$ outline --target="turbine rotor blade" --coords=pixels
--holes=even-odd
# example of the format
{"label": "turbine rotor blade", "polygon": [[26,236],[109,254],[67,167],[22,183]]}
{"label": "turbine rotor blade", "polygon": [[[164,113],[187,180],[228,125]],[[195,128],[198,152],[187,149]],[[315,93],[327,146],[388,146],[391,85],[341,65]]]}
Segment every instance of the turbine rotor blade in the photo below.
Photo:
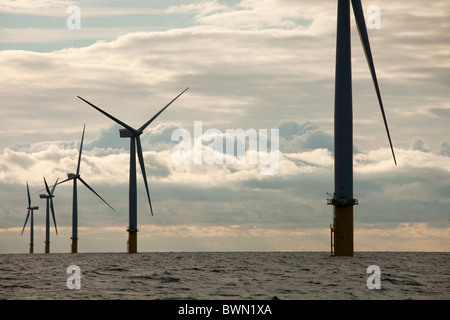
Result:
{"label": "turbine rotor blade", "polygon": [[169,106],[180,96],[186,91],[190,88],[189,87],[184,90],[171,101],[156,114],[148,121],[142,126],[139,129],[139,131],[142,131],[157,117]]}
{"label": "turbine rotor blade", "polygon": [[91,191],[98,197],[107,205],[114,211],[116,210],[107,202],[96,192],[80,177],[77,178]]}
{"label": "turbine rotor blade", "polygon": [[76,176],[74,176],[69,178],[68,178],[59,182],[52,186],[53,187],[57,185],[62,184],[68,181],[72,180],[76,178]]}
{"label": "turbine rotor blade", "polygon": [[[64,180],[54,184],[54,185],[49,186],[53,188],[57,185],[62,184],[68,181],[72,180],[76,178],[75,176],[68,178]],[[38,193],[43,191],[47,189],[45,188],[43,189],[42,189],[36,192]]]}
{"label": "turbine rotor blade", "polygon": [[21,231],[21,236],[23,233],[28,220],[30,213],[31,209],[28,209],[28,211],[25,221],[22,232]]}
{"label": "turbine rotor blade", "polygon": [[84,124],[83,130],[81,142],[80,147],[78,161],[76,174],[78,175],[80,170],[80,166],[82,150],[84,137],[85,130],[85,126]]}
{"label": "turbine rotor blade", "polygon": [[77,96],[77,97],[93,107],[94,108],[109,118],[115,122],[121,125],[130,131],[135,134],[139,134],[138,133],[136,130],[125,123],[118,119],[106,112],[101,109],[88,101],[79,96]]}
{"label": "turbine rotor blade", "polygon": [[153,216],[152,206],[151,203],[148,185],[146,175],[145,166],[143,156],[141,143],[140,138],[139,136],[136,137],[137,147],[137,151],[140,165],[142,173],[148,199],[151,212],[152,216]]}
{"label": "turbine rotor blade", "polygon": [[375,69],[371,52],[369,40],[368,36],[362,7],[361,0],[352,0],[352,5],[358,30],[370,71],[375,88],[383,119],[388,138],[394,161],[395,165],[397,165],[396,159],[390,135],[386,118],[382,101],[377,79]]}
{"label": "turbine rotor blade", "polygon": [[52,188],[51,193],[52,197],[54,192],[54,191],[56,187],[56,186],[58,183],[59,178],[58,177],[55,183]]}
{"label": "turbine rotor blade", "polygon": [[44,176],[45,190],[47,191],[48,195],[51,195],[51,193],[45,178]]}
{"label": "turbine rotor blade", "polygon": [[27,181],[27,190],[28,202],[28,206],[31,207],[31,200],[29,188],[28,183]]}
{"label": "turbine rotor blade", "polygon": [[57,227],[56,222],[54,208],[53,204],[53,200],[52,198],[48,199],[50,200],[50,207],[52,215],[53,220],[56,233],[58,235]]}

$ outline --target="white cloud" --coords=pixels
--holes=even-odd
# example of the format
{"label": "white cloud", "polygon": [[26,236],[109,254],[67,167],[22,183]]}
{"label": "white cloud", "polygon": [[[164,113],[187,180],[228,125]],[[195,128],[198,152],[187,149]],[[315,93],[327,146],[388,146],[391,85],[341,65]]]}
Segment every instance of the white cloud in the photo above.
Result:
{"label": "white cloud", "polygon": [[[297,28],[304,29],[305,27],[292,20],[301,19],[304,8],[302,5],[292,2],[268,0],[264,1],[244,0],[237,4],[231,8],[222,6],[215,2],[205,2],[215,6],[207,6],[207,10],[201,9],[197,10],[196,21],[202,25],[213,26],[223,28],[251,29],[272,28],[297,29]],[[183,8],[188,9],[185,5]]]}
{"label": "white cloud", "polygon": [[50,14],[54,14],[59,11],[63,10],[74,2],[62,0],[42,0],[38,1],[28,0],[22,0],[20,1],[2,1],[0,4],[0,12],[11,13],[16,13],[39,14],[43,15]]}
{"label": "white cloud", "polygon": [[193,3],[177,5],[173,6],[169,6],[166,11],[169,13],[196,13],[199,17],[217,12],[218,11],[225,11],[229,9],[229,6],[221,5],[218,1],[214,0],[213,1],[207,0],[202,1]]}

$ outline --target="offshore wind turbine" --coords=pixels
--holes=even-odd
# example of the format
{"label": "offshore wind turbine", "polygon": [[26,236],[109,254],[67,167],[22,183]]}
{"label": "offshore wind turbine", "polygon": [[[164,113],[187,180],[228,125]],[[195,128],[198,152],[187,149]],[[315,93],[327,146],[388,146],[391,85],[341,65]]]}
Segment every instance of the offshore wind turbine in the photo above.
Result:
{"label": "offshore wind turbine", "polygon": [[82,179],[80,173],[80,167],[82,150],[85,130],[85,126],[84,124],[79,153],[77,166],[76,173],[68,173],[68,178],[58,183],[59,184],[72,180],[73,182],[73,195],[72,218],[72,238],[71,253],[77,253],[78,243],[78,211],[77,188],[77,182],[78,180],[83,184],[98,197],[107,205],[114,211],[115,211],[107,202]]}
{"label": "offshore wind turbine", "polygon": [[126,129],[119,129],[121,139],[122,138],[130,138],[130,161],[129,184],[129,225],[127,230],[129,234],[128,243],[128,253],[137,253],[137,194],[136,171],[136,148],[143,177],[151,213],[153,215],[150,197],[146,175],[141,143],[140,136],[148,125],[189,88],[186,88],[177,96],[138,129],[133,128],[127,124],[109,114],[98,107],[79,96],[76,96],[115,122],[121,125]]}
{"label": "offshore wind turbine", "polygon": [[[335,80],[334,138],[334,150],[335,162],[334,167],[335,191],[332,199],[328,199],[328,203],[334,207],[334,220],[331,228],[332,254],[334,249],[334,256],[353,256],[354,252],[353,223],[353,206],[358,204],[358,200],[353,198],[353,143],[352,120],[352,92],[351,59],[350,12],[350,0],[338,0],[337,21],[336,59]],[[395,165],[397,165],[379,88],[372,56],[362,7],[361,0],[351,0],[354,14],[358,30],[375,88],[390,146]],[[333,232],[334,234],[334,245],[333,242]]]}
{"label": "offshore wind turbine", "polygon": [[59,178],[56,181],[52,188],[52,190],[50,190],[46,181],[45,176],[44,178],[45,188],[47,192],[47,194],[40,194],[40,198],[42,199],[46,199],[46,228],[45,249],[45,253],[50,253],[50,220],[49,211],[51,210],[52,215],[55,229],[57,235],[58,235],[55,217],[54,210],[53,201],[54,195],[54,191]]}
{"label": "offshore wind turbine", "polygon": [[34,251],[34,223],[33,216],[34,210],[38,210],[40,208],[37,206],[31,206],[31,200],[28,182],[27,183],[27,187],[28,205],[27,209],[28,209],[27,215],[25,221],[21,235],[23,234],[26,225],[29,218],[30,218],[30,245],[29,252],[31,255]]}

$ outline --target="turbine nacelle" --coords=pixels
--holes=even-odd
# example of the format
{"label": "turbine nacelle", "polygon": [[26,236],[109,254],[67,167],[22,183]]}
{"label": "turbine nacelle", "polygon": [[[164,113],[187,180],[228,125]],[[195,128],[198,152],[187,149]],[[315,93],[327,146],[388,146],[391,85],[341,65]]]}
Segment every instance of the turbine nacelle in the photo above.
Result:
{"label": "turbine nacelle", "polygon": [[39,195],[41,199],[54,198],[54,195],[42,194]]}
{"label": "turbine nacelle", "polygon": [[68,179],[72,179],[78,177],[79,175],[80,174],[72,173],[68,173],[67,176],[68,174]]}
{"label": "turbine nacelle", "polygon": [[143,133],[143,131],[137,130],[132,131],[128,129],[119,129],[120,137],[123,138],[131,138],[137,136],[138,136]]}
{"label": "turbine nacelle", "polygon": [[32,210],[37,210],[40,208],[37,206],[33,206],[35,207],[27,207],[27,209]]}

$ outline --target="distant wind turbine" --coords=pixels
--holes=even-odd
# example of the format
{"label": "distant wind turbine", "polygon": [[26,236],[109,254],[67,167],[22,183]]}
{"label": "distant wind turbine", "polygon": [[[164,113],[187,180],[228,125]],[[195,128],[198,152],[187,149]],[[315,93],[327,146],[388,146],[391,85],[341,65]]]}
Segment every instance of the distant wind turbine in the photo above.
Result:
{"label": "distant wind turbine", "polygon": [[130,161],[129,184],[129,226],[127,230],[129,234],[128,247],[128,253],[137,253],[137,194],[136,171],[136,148],[145,186],[151,213],[153,215],[150,197],[146,175],[141,143],[140,136],[148,125],[154,120],[171,104],[189,88],[187,88],[177,96],[164,107],[149,120],[138,129],[135,129],[109,114],[98,107],[79,96],[76,96],[115,122],[121,125],[126,129],[119,129],[121,139],[122,138],[130,138]]}
{"label": "distant wind turbine", "polygon": [[34,210],[38,210],[40,208],[37,206],[31,206],[31,200],[28,182],[27,183],[27,187],[28,205],[27,209],[28,209],[27,215],[25,221],[21,235],[23,234],[26,225],[29,218],[30,218],[30,244],[29,253],[33,254],[34,250],[34,225],[33,214]]}
{"label": "distant wind turbine", "polygon": [[[328,204],[334,205],[334,222],[331,228],[332,236],[332,253],[337,256],[353,256],[354,252],[353,221],[353,205],[358,204],[358,200],[353,198],[353,162],[352,100],[351,53],[350,20],[350,0],[338,0],[337,25],[335,92],[334,137],[335,175],[335,191],[332,199],[328,199]],[[397,164],[386,119],[373,61],[362,7],[361,0],[351,0],[358,30],[375,88],[390,146],[395,165]],[[333,232],[334,234],[334,245],[333,242]]]}
{"label": "distant wind turbine", "polygon": [[52,190],[50,190],[46,181],[45,177],[44,176],[45,189],[46,187],[47,194],[40,194],[40,198],[42,199],[46,199],[46,228],[45,249],[45,253],[50,253],[50,221],[49,210],[51,210],[52,215],[54,223],[55,230],[57,235],[58,235],[56,223],[53,203],[54,193],[55,188],[59,178],[56,181],[52,188]]}
{"label": "distant wind turbine", "polygon": [[72,219],[72,238],[71,253],[77,253],[78,241],[78,221],[77,188],[77,179],[98,197],[107,205],[114,211],[115,211],[111,206],[81,178],[80,173],[80,167],[82,150],[85,130],[85,124],[83,130],[80,147],[77,166],[76,173],[68,173],[68,178],[58,183],[59,184],[72,180],[73,182],[73,196]]}

